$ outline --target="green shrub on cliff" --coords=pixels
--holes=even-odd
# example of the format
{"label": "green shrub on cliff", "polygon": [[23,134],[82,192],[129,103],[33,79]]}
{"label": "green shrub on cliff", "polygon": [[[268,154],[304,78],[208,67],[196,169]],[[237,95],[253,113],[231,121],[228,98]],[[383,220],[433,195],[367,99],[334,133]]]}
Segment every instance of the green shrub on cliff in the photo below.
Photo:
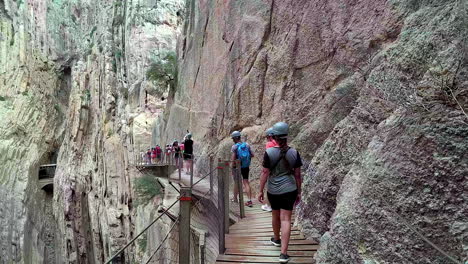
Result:
{"label": "green shrub on cliff", "polygon": [[156,92],[161,94],[167,91],[168,87],[171,90],[175,90],[177,83],[177,54],[173,51],[165,51],[167,52],[162,52],[157,55],[153,57],[151,65],[147,71],[146,76],[148,80],[153,81],[157,88]]}
{"label": "green shrub on cliff", "polygon": [[137,241],[139,247],[142,252],[145,252],[147,247],[147,235],[146,233],[142,235]]}
{"label": "green shrub on cliff", "polygon": [[158,182],[156,177],[148,175],[145,175],[136,179],[135,180],[134,189],[137,195],[138,199],[137,204],[141,204],[146,203],[152,199],[154,197],[162,193],[160,184]]}

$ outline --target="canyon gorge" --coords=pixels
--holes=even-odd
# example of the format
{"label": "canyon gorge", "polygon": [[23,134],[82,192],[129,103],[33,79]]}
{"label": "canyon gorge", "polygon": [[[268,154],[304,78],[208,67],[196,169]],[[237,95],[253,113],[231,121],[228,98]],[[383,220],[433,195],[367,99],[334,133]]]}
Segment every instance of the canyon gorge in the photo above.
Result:
{"label": "canyon gorge", "polygon": [[[468,263],[468,0],[242,0],[0,0],[0,263],[103,263],[149,224],[163,207],[177,195],[165,181],[163,192],[147,201],[141,200],[134,186],[142,174],[135,166],[135,158],[149,146],[170,144],[175,139],[181,140],[188,131],[193,134],[197,172],[206,171],[209,156],[226,159],[230,157],[231,131],[240,130],[258,158],[263,156],[266,130],[279,120],[290,124],[289,142],[303,156],[303,191],[294,223],[308,239],[321,242],[313,260],[316,264],[451,263]],[[193,263],[200,263],[202,251],[197,243],[200,230],[208,232],[205,263],[215,263],[218,252],[213,225],[213,203],[204,200],[192,209],[195,234],[191,236]],[[144,263],[174,222],[168,217],[147,230],[147,235],[128,248],[122,263]],[[153,263],[177,263],[176,237],[171,237]],[[41,188],[38,176],[40,165],[56,164],[52,190]],[[260,159],[254,159],[250,175],[253,189],[257,194],[261,167]],[[169,79],[162,80],[155,70],[162,65],[172,65]]]}

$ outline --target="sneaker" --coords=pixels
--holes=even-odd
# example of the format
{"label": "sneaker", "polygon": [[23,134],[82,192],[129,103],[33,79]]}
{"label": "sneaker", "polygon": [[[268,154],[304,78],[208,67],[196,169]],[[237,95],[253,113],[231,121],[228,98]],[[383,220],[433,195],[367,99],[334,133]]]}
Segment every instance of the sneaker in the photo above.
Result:
{"label": "sneaker", "polygon": [[252,201],[247,201],[245,204],[245,206],[252,207],[253,205]]}
{"label": "sneaker", "polygon": [[279,262],[281,263],[285,263],[289,262],[290,258],[289,255],[285,254],[283,254],[281,253],[279,257]]}
{"label": "sneaker", "polygon": [[265,204],[261,206],[261,209],[268,212],[272,212],[272,208],[267,204]]}
{"label": "sneaker", "polygon": [[273,236],[270,240],[270,241],[274,246],[279,247],[281,246],[281,239],[275,240]]}

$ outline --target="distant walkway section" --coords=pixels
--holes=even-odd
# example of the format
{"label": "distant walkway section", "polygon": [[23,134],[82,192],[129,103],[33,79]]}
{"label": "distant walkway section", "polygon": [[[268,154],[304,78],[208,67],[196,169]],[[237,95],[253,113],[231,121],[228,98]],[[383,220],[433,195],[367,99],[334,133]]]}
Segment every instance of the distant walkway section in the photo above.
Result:
{"label": "distant walkway section", "polygon": [[48,192],[52,192],[53,190],[53,184],[55,173],[56,168],[56,164],[44,164],[46,165],[42,165],[39,167],[38,178],[38,182],[39,188],[43,190]]}

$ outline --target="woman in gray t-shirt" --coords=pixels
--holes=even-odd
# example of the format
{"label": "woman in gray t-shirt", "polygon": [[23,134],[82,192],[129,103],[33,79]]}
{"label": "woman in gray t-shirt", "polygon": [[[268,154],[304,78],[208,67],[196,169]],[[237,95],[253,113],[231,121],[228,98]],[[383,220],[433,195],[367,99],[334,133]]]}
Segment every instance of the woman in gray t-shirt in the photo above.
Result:
{"label": "woman in gray t-shirt", "polygon": [[270,241],[275,246],[281,246],[281,252],[279,259],[279,263],[287,263],[289,260],[287,253],[291,230],[291,219],[292,211],[301,194],[301,166],[303,165],[299,154],[295,149],[288,146],[287,139],[289,128],[287,124],[283,122],[279,122],[273,126],[274,132],[274,138],[279,146],[267,149],[264,155],[262,175],[260,181],[260,188],[258,200],[263,203],[264,201],[264,187],[268,181],[268,190],[267,194],[272,208],[272,222],[274,234]]}

